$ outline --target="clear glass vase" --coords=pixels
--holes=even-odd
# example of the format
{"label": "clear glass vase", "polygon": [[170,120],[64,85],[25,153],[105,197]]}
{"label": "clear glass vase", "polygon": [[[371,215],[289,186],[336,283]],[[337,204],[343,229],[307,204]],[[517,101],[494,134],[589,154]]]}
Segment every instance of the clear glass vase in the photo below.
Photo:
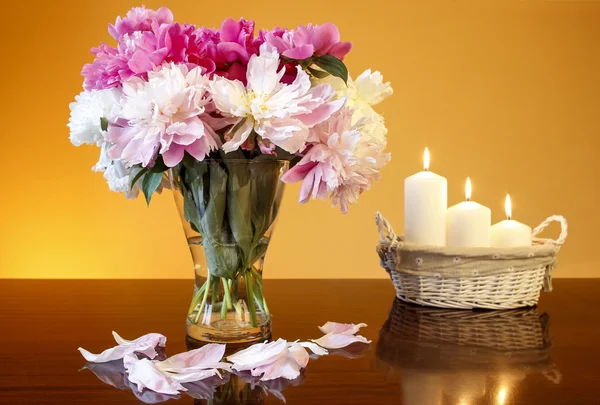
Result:
{"label": "clear glass vase", "polygon": [[201,342],[213,342],[235,344],[245,344],[269,338],[271,333],[270,316],[262,280],[264,260],[279,210],[284,188],[280,178],[288,167],[289,161],[265,158],[252,160],[238,159],[213,160],[201,162],[184,160],[180,165],[171,169],[169,175],[177,207],[181,216],[184,230],[194,263],[195,281],[194,292],[187,318],[187,334],[189,338]]}

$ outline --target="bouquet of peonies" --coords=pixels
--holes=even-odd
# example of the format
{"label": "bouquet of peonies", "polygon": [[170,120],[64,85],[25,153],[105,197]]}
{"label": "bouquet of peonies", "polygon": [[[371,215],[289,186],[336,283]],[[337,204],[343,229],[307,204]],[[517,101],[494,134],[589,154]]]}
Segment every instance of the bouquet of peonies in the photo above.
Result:
{"label": "bouquet of peonies", "polygon": [[385,152],[387,131],[382,117],[371,108],[393,93],[390,84],[383,82],[382,74],[368,70],[352,81],[342,60],[352,47],[349,42],[341,42],[338,28],[332,24],[300,26],[292,30],[276,28],[269,31],[261,30],[255,37],[253,21],[226,19],[218,30],[173,22],[172,12],[164,7],[156,11],[142,7],[133,9],[109,27],[109,33],[117,42],[116,47],[105,44],[91,50],[96,59],[83,67],[84,90],[71,105],[70,138],[73,145],[94,144],[100,147],[100,158],[93,170],[103,172],[111,190],[125,193],[127,198],[137,197],[140,187],[148,201],[161,184],[163,172],[187,159],[198,161],[233,158],[254,159],[263,155],[289,160],[292,167],[281,179],[287,183],[302,181],[300,203],[307,202],[311,197],[324,199],[329,196],[346,213],[349,205],[379,177],[380,170],[391,158]]}
{"label": "bouquet of peonies", "polygon": [[299,202],[304,203],[312,198],[331,199],[346,214],[350,205],[380,177],[380,170],[391,158],[385,151],[387,130],[383,118],[371,108],[393,93],[379,72],[367,70],[354,80],[350,78],[343,59],[351,49],[351,43],[341,41],[337,26],[330,24],[300,26],[292,30],[277,28],[254,35],[254,21],[226,19],[218,30],[173,22],[172,12],[164,7],[156,11],[142,7],[133,9],[108,29],[117,43],[115,47],[105,44],[93,49],[94,62],[83,67],[84,90],[71,105],[70,138],[74,145],[95,144],[100,147],[100,158],[93,170],[103,172],[110,189],[134,198],[142,191],[148,204],[154,192],[171,186],[184,222],[184,229],[196,264],[197,284],[188,319],[193,324],[212,325],[214,312],[220,313],[221,320],[234,319],[238,329],[245,321],[255,327],[268,322],[268,309],[262,291],[262,264],[281,199],[282,183],[302,182]]}

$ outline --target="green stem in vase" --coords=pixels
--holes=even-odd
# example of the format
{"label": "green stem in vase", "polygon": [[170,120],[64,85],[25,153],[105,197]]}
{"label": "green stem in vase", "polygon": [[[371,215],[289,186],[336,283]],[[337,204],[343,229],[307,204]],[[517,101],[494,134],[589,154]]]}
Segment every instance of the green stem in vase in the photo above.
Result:
{"label": "green stem in vase", "polygon": [[204,292],[207,287],[207,282],[205,282],[196,292],[194,295],[192,302],[189,309],[188,314],[192,314],[196,307],[200,301]]}
{"label": "green stem in vase", "polygon": [[252,274],[253,275],[257,285],[257,288],[260,292],[260,296],[259,298],[262,303],[262,308],[265,313],[265,314],[269,315],[270,314],[266,301],[263,291],[262,276],[258,270],[255,266],[251,266],[250,270]]}
{"label": "green stem in vase", "polygon": [[226,319],[227,315],[227,312],[231,305],[231,293],[230,295],[228,280],[227,280],[223,278],[221,279],[223,286],[223,300],[221,306],[221,319]]}
{"label": "green stem in vase", "polygon": [[251,279],[251,275],[246,272],[245,276],[244,274],[246,284],[247,298],[250,315],[251,324],[254,328],[258,326],[256,314],[256,309],[254,297],[253,284]]}
{"label": "green stem in vase", "polygon": [[206,303],[208,296],[208,292],[210,288],[211,277],[211,273],[209,271],[208,273],[207,280],[205,283],[206,287],[204,291],[204,295],[202,301],[200,309],[198,311],[194,321],[197,324],[203,311],[204,311]]}

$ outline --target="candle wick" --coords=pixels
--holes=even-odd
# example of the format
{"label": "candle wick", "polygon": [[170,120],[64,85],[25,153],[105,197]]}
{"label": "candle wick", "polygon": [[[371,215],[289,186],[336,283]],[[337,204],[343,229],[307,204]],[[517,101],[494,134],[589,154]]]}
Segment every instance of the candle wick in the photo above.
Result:
{"label": "candle wick", "polygon": [[507,215],[507,220],[511,220],[511,216],[509,215]]}
{"label": "candle wick", "polygon": [[466,200],[468,203],[471,199],[470,198],[466,198]]}

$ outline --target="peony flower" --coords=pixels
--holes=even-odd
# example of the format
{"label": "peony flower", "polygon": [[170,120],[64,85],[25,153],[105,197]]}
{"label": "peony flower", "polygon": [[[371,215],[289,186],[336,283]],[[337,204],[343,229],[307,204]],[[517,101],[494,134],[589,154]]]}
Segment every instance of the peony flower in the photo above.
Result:
{"label": "peony flower", "polygon": [[110,89],[108,90],[100,90],[84,91],[75,97],[75,102],[70,103],[69,107],[71,111],[68,126],[70,129],[70,140],[76,147],[85,144],[90,145],[94,144],[101,146],[104,141],[101,123],[102,118],[109,119],[113,110],[118,105],[121,93],[119,89]]}
{"label": "peony flower", "polygon": [[119,40],[125,35],[130,35],[137,31],[150,31],[153,24],[170,24],[173,20],[173,13],[166,7],[162,7],[157,10],[148,9],[143,6],[141,7],[135,7],[128,11],[124,18],[119,17],[118,16],[114,25],[109,24],[108,30],[110,34],[114,39]]}
{"label": "peony flower", "polygon": [[282,182],[291,183],[302,181],[299,202],[304,204],[311,198],[325,199],[331,194],[333,205],[339,204],[343,213],[347,213],[349,205],[356,202],[360,194],[370,188],[371,184],[379,178],[379,171],[389,160],[389,154],[383,154],[384,143],[376,142],[364,128],[364,124],[369,120],[365,118],[353,125],[352,120],[355,110],[345,107],[333,115],[329,120],[314,127],[308,140],[311,144],[310,148],[299,162],[282,176]]}
{"label": "peony flower", "polygon": [[151,167],[158,154],[161,154],[165,164],[170,167],[177,165],[183,158],[185,151],[200,162],[213,150],[219,146],[219,137],[210,127],[199,118],[209,101],[208,86],[208,76],[201,74],[201,68],[188,69],[186,65],[171,64],[163,66],[162,70],[150,72],[148,82],[135,77],[124,83],[122,108],[117,115],[119,119],[125,121],[126,125],[110,125],[106,139],[113,144],[108,155],[114,159],[123,159],[128,166],[140,164],[145,167]]}
{"label": "peony flower", "polygon": [[132,186],[132,181],[141,169],[138,167],[127,167],[121,159],[111,159],[108,152],[112,145],[106,141],[101,147],[100,159],[91,170],[104,173],[104,177],[108,184],[110,191],[123,193],[126,199],[136,199],[139,193],[143,176]]}
{"label": "peony flower", "polygon": [[334,56],[341,59],[351,50],[352,44],[348,42],[340,42],[340,34],[337,26],[331,23],[326,23],[322,25],[316,25],[300,26],[293,30],[281,29],[277,28],[265,34],[265,40],[279,51],[284,56],[291,59],[300,60],[312,57],[314,55],[320,56],[327,54]]}
{"label": "peony flower", "polygon": [[393,90],[389,82],[384,83],[382,74],[378,71],[373,72],[369,69],[364,72],[355,80],[349,78],[347,84],[337,77],[329,76],[324,79],[315,81],[318,83],[327,83],[333,86],[336,90],[337,97],[346,99],[346,105],[355,110],[352,120],[354,124],[364,118],[368,118],[368,121],[363,123],[364,130],[380,142],[384,143],[387,131],[383,117],[372,108],[393,94]]}
{"label": "peony flower", "polygon": [[248,140],[253,131],[263,139],[291,153],[297,153],[304,149],[310,128],[326,120],[343,105],[343,100],[329,102],[335,91],[327,83],[311,88],[309,76],[298,67],[297,77],[290,86],[280,82],[284,70],[279,70],[279,55],[275,49],[268,44],[263,44],[260,49],[260,56],[253,55],[249,61],[246,86],[240,81],[217,77],[209,84],[216,108],[226,117],[236,117],[237,121],[228,134],[229,139],[223,146],[223,150],[227,153],[237,149]]}

